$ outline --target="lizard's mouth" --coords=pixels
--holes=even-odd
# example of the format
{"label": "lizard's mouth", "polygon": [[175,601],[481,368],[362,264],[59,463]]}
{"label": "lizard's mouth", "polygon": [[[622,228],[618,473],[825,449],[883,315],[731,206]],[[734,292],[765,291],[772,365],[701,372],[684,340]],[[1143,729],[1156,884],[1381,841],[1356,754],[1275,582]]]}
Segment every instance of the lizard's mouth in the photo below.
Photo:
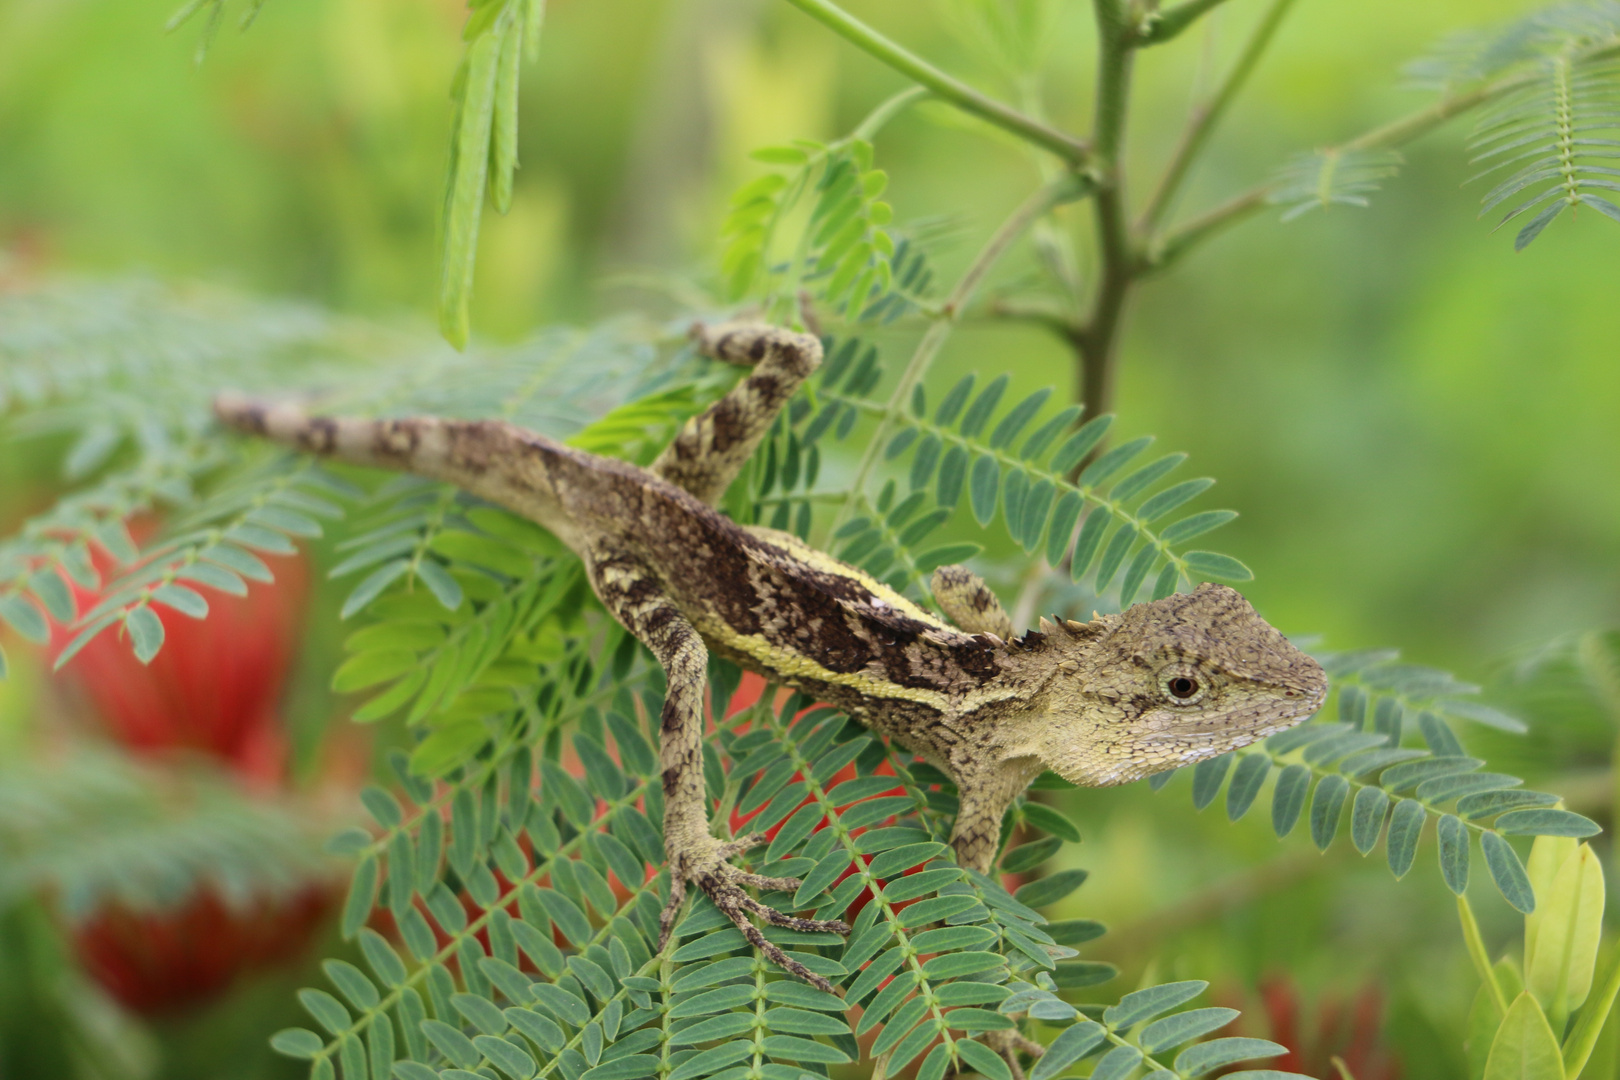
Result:
{"label": "lizard's mouth", "polygon": [[1321,707],[1326,695],[1325,684],[1321,689],[1302,690],[1280,697],[1271,697],[1262,702],[1237,704],[1228,709],[1210,710],[1190,717],[1186,712],[1167,707],[1155,709],[1143,716],[1146,739],[1171,743],[1218,744],[1223,749],[1235,749],[1294,726],[1315,713]]}

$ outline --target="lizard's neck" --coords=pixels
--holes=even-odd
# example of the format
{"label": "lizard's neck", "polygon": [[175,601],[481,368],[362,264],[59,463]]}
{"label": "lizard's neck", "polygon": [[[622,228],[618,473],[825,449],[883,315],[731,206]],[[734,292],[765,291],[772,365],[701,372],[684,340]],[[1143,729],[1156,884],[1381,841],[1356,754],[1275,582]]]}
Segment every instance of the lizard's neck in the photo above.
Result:
{"label": "lizard's neck", "polygon": [[995,758],[1009,768],[1022,769],[1032,778],[1045,766],[1027,763],[1041,757],[1040,749],[1052,723],[1060,688],[1069,696],[1079,687],[1072,685],[1082,678],[1089,642],[1061,632],[1055,635],[1032,631],[998,649],[999,676],[981,691],[983,703],[975,710],[982,721]]}

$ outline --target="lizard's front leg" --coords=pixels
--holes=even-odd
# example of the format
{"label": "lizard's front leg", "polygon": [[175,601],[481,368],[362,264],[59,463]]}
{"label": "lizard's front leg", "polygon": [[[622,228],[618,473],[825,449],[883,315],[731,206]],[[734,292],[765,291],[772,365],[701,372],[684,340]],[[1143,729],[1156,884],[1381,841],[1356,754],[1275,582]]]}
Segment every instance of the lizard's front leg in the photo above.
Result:
{"label": "lizard's front leg", "polygon": [[701,751],[707,649],[691,624],[661,591],[655,578],[633,557],[599,552],[591,561],[591,572],[598,594],[623,625],[649,648],[666,673],[667,687],[660,728],[661,779],[665,800],[664,827],[666,854],[670,864],[672,893],[660,919],[660,951],[668,941],[689,881],[703,891],[768,959],[796,976],[830,993],[834,987],[767,939],[748,917],[753,914],[773,924],[805,932],[850,933],[849,925],[840,921],[821,921],[791,917],[761,903],[743,891],[745,887],[784,892],[796,891],[802,882],[791,878],[773,878],[742,871],[728,859],[764,842],[762,834],[752,834],[726,843],[710,832]]}
{"label": "lizard's front leg", "polygon": [[1010,762],[977,759],[964,747],[952,754],[949,765],[959,793],[959,809],[950,840],[958,864],[984,874],[989,874],[1001,841],[1002,824],[1007,808],[1040,769],[1040,763],[1032,759],[1020,759]]}
{"label": "lizard's front leg", "polygon": [[[1003,821],[1007,808],[1040,769],[1040,763],[1032,759],[1017,759],[995,763],[976,759],[965,753],[951,761],[953,776],[957,783],[960,805],[951,840],[958,864],[984,874],[990,874],[1000,842]],[[985,1032],[985,1042],[1006,1060],[1015,1079],[1024,1076],[1017,1055],[1022,1052],[1038,1058],[1045,1051],[1042,1046],[1013,1029]]]}

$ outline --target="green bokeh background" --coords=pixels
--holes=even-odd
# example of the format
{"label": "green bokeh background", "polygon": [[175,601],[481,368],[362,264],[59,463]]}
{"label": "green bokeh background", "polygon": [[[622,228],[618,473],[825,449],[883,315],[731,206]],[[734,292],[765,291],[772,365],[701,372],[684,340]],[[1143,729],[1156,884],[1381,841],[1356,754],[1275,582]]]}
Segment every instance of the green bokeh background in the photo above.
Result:
{"label": "green bokeh background", "polygon": [[[1594,709],[1553,710],[1503,676],[1504,663],[1563,634],[1620,622],[1620,236],[1595,214],[1561,218],[1524,254],[1475,216],[1481,185],[1467,187],[1466,120],[1419,141],[1368,210],[1340,207],[1281,226],[1272,210],[1214,241],[1141,291],[1123,345],[1118,434],[1154,433],[1221,485],[1201,502],[1242,511],[1218,542],[1257,571],[1247,593],[1273,622],[1340,647],[1399,645],[1407,657],[1490,683],[1538,725],[1528,740],[1478,739],[1497,766],[1549,787],[1606,763],[1610,735]],[[141,273],[312,300],[347,313],[430,324],[437,277],[436,236],[463,11],[451,0],[271,0],[245,35],[227,19],[204,65],[193,65],[199,26],[161,34],[172,0],[0,0],[0,278]],[[758,173],[746,151],[795,136],[834,137],[901,83],[786,4],[758,0],[552,0],[541,63],[524,71],[519,179],[510,215],[485,217],[473,314],[474,333],[506,341],[552,321],[586,321],[636,305],[669,311],[665,284],[709,275],[728,192]],[[1237,826],[1187,808],[1184,779],[1156,797],[1137,788],[1073,797],[1088,837],[1061,857],[1094,873],[1061,914],[1103,918],[1119,930],[1091,953],[1125,964],[1123,985],[1144,975],[1211,978],[1236,1003],[1266,974],[1290,970],[1309,1001],[1378,985],[1390,1000],[1388,1037],[1412,1077],[1461,1076],[1460,1024],[1475,985],[1430,852],[1403,884],[1340,847],[1319,861],[1299,835],[1279,846],[1257,815]],[[1263,178],[1291,152],[1341,140],[1428,100],[1402,85],[1401,66],[1450,29],[1511,18],[1532,8],[1519,0],[1302,0],[1178,203],[1187,215]],[[900,223],[944,218],[957,239],[937,251],[945,276],[1037,181],[1034,160],[994,134],[923,109],[894,122],[876,148]],[[1214,58],[1218,71],[1258,12],[1254,0],[1234,0],[1211,30],[1142,56],[1128,175],[1145,194]],[[973,321],[954,337],[929,382],[941,390],[963,372],[1012,372],[1014,389],[1075,388],[1071,356],[1041,331]],[[232,1002],[242,1037],[201,1055],[197,1019],[165,1029],[165,1076],[241,1076],[269,1067],[262,1035],[290,1018],[269,1013],[261,987]],[[861,2],[849,8],[936,62],[1006,96],[994,70],[953,28],[944,2]],[[1054,121],[1083,130],[1091,91],[1089,6],[1059,1],[1042,86]],[[1261,883],[1251,898],[1166,927],[1150,922],[1226,883]],[[1475,895],[1493,947],[1507,947],[1516,920],[1487,887]],[[1012,552],[990,545],[987,569],[1013,570]],[[1026,250],[998,276],[1006,284],[1034,265]],[[42,477],[23,456],[9,468]]]}

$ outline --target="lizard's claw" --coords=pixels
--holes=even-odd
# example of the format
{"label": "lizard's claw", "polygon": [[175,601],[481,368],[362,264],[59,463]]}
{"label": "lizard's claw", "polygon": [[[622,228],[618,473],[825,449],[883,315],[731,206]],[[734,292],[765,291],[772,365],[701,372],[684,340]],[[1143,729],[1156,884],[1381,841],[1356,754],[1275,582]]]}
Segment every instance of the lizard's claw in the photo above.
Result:
{"label": "lizard's claw", "polygon": [[849,934],[852,927],[839,920],[814,920],[790,916],[757,901],[743,890],[748,886],[764,891],[793,892],[801,886],[800,879],[769,877],[744,871],[726,861],[731,857],[765,842],[765,836],[756,833],[728,842],[714,841],[698,853],[683,853],[672,859],[671,897],[660,917],[660,950],[667,942],[690,880],[742,931],[744,937],[773,963],[819,989],[836,994],[835,986],[786,954],[779,946],[768,940],[747,916],[756,915],[769,923],[803,932]]}

